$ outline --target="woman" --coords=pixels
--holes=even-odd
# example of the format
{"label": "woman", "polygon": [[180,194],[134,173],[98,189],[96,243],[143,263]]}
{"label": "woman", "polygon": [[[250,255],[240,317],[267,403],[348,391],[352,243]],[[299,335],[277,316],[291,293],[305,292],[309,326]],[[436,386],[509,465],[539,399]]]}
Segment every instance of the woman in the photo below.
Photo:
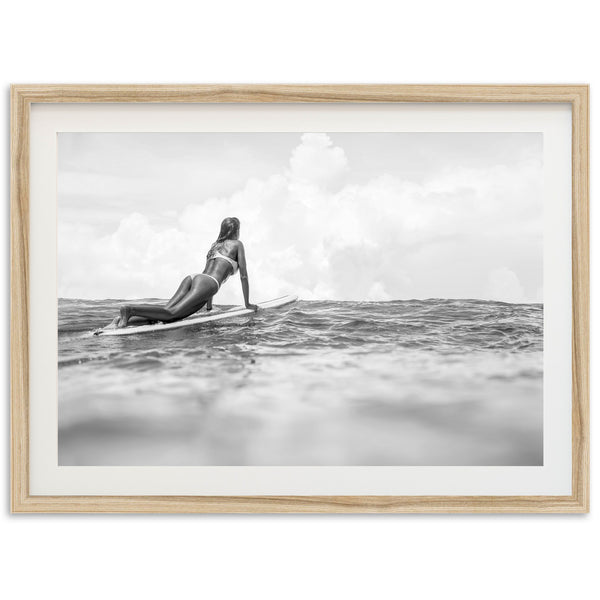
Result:
{"label": "woman", "polygon": [[120,318],[116,324],[118,328],[127,327],[132,317],[142,318],[134,320],[170,322],[183,319],[198,311],[206,304],[208,310],[212,310],[212,298],[227,279],[239,269],[245,306],[256,311],[259,307],[249,302],[249,288],[244,247],[239,239],[240,221],[234,216],[223,220],[218,238],[212,245],[207,255],[207,261],[203,273],[190,275],[183,280],[175,294],[164,307],[146,304],[132,305],[124,305],[120,310]]}

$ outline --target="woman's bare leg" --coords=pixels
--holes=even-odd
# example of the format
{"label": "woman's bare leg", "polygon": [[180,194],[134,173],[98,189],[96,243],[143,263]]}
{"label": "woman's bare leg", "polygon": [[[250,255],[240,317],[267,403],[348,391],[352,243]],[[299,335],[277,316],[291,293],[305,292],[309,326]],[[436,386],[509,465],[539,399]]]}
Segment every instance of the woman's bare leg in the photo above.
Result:
{"label": "woman's bare leg", "polygon": [[176,304],[184,298],[186,294],[191,290],[192,280],[191,276],[186,276],[182,281],[177,290],[171,299],[166,303],[166,308],[170,308]]}
{"label": "woman's bare leg", "polygon": [[[190,290],[192,282],[191,276],[188,276],[183,279],[175,293],[167,303],[165,308],[170,308],[183,299]],[[128,325],[134,324],[141,325],[155,322],[155,320],[139,317],[135,317],[128,320]],[[106,328],[115,328],[121,326],[121,315],[118,315]]]}
{"label": "woman's bare leg", "polygon": [[176,304],[170,307],[163,307],[152,305],[126,305],[121,308],[121,319],[119,323],[119,327],[126,327],[131,317],[142,317],[147,319],[166,322],[170,322],[180,320],[196,312],[202,308],[206,302],[215,292],[215,284],[207,278],[201,278],[197,277],[193,280],[191,290]]}
{"label": "woman's bare leg", "polygon": [[120,308],[121,315],[118,327],[126,327],[132,318],[141,317],[148,320],[166,322],[171,322],[183,319],[201,309],[204,305],[205,301],[193,296],[185,299],[176,307],[169,308],[152,305],[126,305]]}
{"label": "woman's bare leg", "polygon": [[[139,317],[133,317],[129,319],[128,324],[131,325],[135,324],[136,325],[151,324],[156,322],[154,321]],[[120,327],[121,316],[120,314],[114,318],[109,325],[105,326],[104,329],[114,329]]]}

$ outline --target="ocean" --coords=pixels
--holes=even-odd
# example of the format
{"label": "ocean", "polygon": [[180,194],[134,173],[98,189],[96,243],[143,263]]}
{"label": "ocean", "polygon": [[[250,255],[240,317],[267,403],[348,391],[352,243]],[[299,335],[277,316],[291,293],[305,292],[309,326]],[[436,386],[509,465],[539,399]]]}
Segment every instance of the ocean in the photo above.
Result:
{"label": "ocean", "polygon": [[[543,465],[543,306],[539,304],[511,304],[491,301],[440,299],[373,302],[301,301],[281,309],[259,311],[256,315],[184,329],[122,337],[92,337],[91,330],[106,325],[117,313],[121,300],[58,300],[58,437],[59,465],[304,465],[308,466],[393,465]],[[140,299],[142,303],[164,301]]]}

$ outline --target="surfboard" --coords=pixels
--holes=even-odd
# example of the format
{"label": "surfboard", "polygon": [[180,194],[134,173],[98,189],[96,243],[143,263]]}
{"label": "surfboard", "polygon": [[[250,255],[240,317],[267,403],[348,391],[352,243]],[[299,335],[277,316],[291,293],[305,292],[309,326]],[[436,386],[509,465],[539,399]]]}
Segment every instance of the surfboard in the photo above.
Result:
{"label": "surfboard", "polygon": [[[117,336],[134,335],[146,333],[157,332],[196,326],[204,323],[225,320],[255,314],[253,310],[241,306],[211,314],[204,312],[200,315],[196,314],[181,320],[170,323],[158,323],[150,325],[134,325],[123,328],[113,328],[109,329],[105,328],[98,329],[93,332],[94,335],[111,336]],[[272,309],[279,308],[293,303],[299,300],[297,296],[290,295],[264,302],[258,303],[259,310]]]}

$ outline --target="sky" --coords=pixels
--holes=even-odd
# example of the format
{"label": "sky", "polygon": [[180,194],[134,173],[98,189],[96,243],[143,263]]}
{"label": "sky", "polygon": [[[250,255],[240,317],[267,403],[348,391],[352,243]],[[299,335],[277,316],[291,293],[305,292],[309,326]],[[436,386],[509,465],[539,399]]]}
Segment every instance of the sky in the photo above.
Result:
{"label": "sky", "polygon": [[[377,301],[418,298],[475,298],[517,302],[542,302],[543,218],[543,139],[540,133],[308,133],[59,133],[58,142],[58,295],[71,298],[169,298],[185,275],[202,271],[209,245],[216,239],[222,219],[234,215],[241,220],[241,239],[245,244],[252,302],[259,302],[287,294],[297,294],[303,299]],[[215,303],[238,304],[243,300],[238,276],[221,288]]]}

